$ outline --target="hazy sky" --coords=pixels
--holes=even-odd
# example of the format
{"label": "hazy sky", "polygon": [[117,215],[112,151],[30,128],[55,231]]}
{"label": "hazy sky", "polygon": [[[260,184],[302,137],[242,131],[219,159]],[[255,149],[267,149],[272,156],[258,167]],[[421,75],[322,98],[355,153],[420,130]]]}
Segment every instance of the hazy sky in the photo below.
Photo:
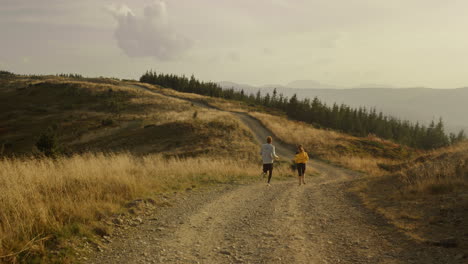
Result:
{"label": "hazy sky", "polygon": [[439,88],[452,88],[468,86],[468,15],[468,1],[464,0],[226,0],[121,0],[0,0],[0,68],[19,73],[81,73],[87,76],[112,76],[126,78],[137,78],[148,69],[154,69],[161,72],[194,75],[203,80],[220,81],[224,80],[252,84],[283,84],[294,80],[309,79],[330,84],[349,87],[364,84],[381,84],[401,87],[424,86]]}

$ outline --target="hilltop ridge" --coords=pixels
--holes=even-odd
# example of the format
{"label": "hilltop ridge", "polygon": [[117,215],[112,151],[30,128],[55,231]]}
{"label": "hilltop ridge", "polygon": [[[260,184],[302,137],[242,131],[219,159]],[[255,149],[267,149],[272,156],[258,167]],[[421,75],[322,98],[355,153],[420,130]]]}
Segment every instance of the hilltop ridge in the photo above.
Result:
{"label": "hilltop ridge", "polygon": [[322,101],[330,105],[334,103],[340,104],[344,103],[353,107],[359,107],[364,106],[369,108],[373,108],[399,118],[428,125],[431,121],[442,117],[449,131],[455,133],[462,129],[468,132],[468,118],[464,113],[468,112],[468,107],[464,102],[468,96],[468,88],[464,87],[453,89],[434,89],[421,87],[409,88],[395,88],[382,86],[376,87],[369,86],[354,88],[325,88],[317,86],[304,87],[284,86],[263,86],[257,87],[244,84],[237,84],[233,82],[220,82],[219,84],[225,89],[234,88],[238,90],[243,90],[247,93],[255,93],[260,90],[262,94],[270,93],[270,96],[276,87],[277,92],[289,97],[296,93],[299,98],[311,98],[317,97]]}

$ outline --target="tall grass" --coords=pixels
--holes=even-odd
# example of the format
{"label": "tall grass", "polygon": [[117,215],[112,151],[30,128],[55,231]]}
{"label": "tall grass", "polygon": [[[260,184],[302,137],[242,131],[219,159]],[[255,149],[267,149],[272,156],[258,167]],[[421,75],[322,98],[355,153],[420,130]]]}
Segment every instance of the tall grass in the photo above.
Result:
{"label": "tall grass", "polygon": [[[310,155],[324,159],[358,171],[362,171],[372,175],[381,175],[385,172],[378,167],[379,163],[393,164],[397,162],[387,158],[374,156],[370,153],[366,153],[360,150],[359,152],[355,151],[351,142],[357,140],[357,138],[341,133],[333,131],[315,128],[308,124],[302,122],[292,121],[282,117],[256,112],[250,112],[249,114],[256,118],[282,140],[287,143],[297,145],[302,144]],[[394,148],[394,143],[390,145]],[[376,139],[368,138],[375,141]]]}
{"label": "tall grass", "polygon": [[119,210],[126,201],[139,197],[165,191],[184,189],[193,185],[230,182],[257,176],[259,171],[259,164],[231,159],[196,158],[180,159],[164,159],[157,155],[138,157],[127,154],[85,154],[55,159],[4,159],[0,161],[0,256],[13,254],[22,250],[30,251],[40,250],[45,242],[67,225],[78,223],[88,224],[96,220]]}
{"label": "tall grass", "polygon": [[399,162],[388,159],[372,157],[364,157],[354,156],[347,154],[349,155],[343,155],[339,156],[335,155],[331,156],[327,156],[323,157],[327,160],[330,160],[336,162],[342,166],[366,173],[371,176],[382,176],[385,172],[380,168],[379,164],[388,164],[386,165],[394,164],[398,164]]}
{"label": "tall grass", "polygon": [[463,142],[449,147],[435,150],[423,157],[423,161],[417,162],[411,162],[397,173],[399,179],[405,186],[408,191],[415,193],[430,193],[434,194],[450,192],[457,189],[468,187],[468,142]]}
{"label": "tall grass", "polygon": [[338,140],[351,138],[350,136],[332,131],[321,129],[317,129],[307,124],[300,122],[288,120],[287,118],[256,112],[250,112],[249,114],[261,121],[264,125],[283,141],[290,144],[298,144],[308,145],[315,148],[314,151],[324,151],[323,147],[335,144]]}

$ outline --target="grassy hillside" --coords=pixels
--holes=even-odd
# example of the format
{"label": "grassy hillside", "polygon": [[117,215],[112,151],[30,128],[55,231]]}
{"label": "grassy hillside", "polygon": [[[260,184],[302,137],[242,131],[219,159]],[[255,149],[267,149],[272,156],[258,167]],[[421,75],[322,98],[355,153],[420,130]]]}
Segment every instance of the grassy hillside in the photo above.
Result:
{"label": "grassy hillside", "polygon": [[[347,134],[325,129],[318,129],[307,123],[290,120],[282,113],[278,111],[260,106],[250,105],[242,102],[210,97],[189,93],[182,93],[169,89],[158,89],[161,93],[171,96],[190,100],[208,105],[214,108],[227,111],[244,112],[257,119],[270,130],[280,139],[284,142],[293,145],[297,145],[302,144],[308,153],[313,157],[325,160],[356,170],[366,172],[372,175],[383,175],[385,172],[382,167],[398,164],[412,157],[417,157],[421,152],[415,150],[411,148],[372,136],[366,137],[355,137]],[[145,84],[138,84],[151,89],[157,89],[156,86]]]}
{"label": "grassy hillside", "polygon": [[464,250],[468,250],[468,228],[466,221],[468,214],[468,143],[464,142],[455,146],[431,152],[397,165],[388,167],[389,173],[384,177],[363,180],[357,188],[368,207],[376,210],[404,232],[417,240],[439,246],[458,247]]}
{"label": "grassy hillside", "polygon": [[235,119],[228,114],[195,106],[190,103],[172,98],[158,95],[144,90],[126,86],[125,83],[105,79],[77,80],[58,77],[25,77],[0,78],[0,97],[3,101],[0,105],[0,155],[27,155],[38,152],[36,144],[41,135],[50,131],[56,138],[63,153],[79,153],[87,151],[111,152],[120,151],[129,151],[136,154],[161,153],[174,156],[195,156],[222,152],[226,154],[228,148],[237,155],[247,157],[252,154],[253,140],[249,132]]}
{"label": "grassy hillside", "polygon": [[[113,79],[78,79],[50,76],[25,76],[1,75],[0,80],[0,185],[0,262],[73,263],[72,245],[88,242],[95,246],[101,244],[99,235],[112,233],[112,228],[102,222],[114,213],[132,215],[125,206],[128,202],[138,198],[158,203],[159,194],[190,189],[215,183],[255,180],[259,169],[257,147],[251,132],[228,113],[200,107],[185,101],[152,93]],[[57,142],[57,153],[50,158],[43,157],[36,145],[42,135],[48,134]],[[285,168],[278,168],[278,175],[287,175]]]}
{"label": "grassy hillside", "polygon": [[293,145],[303,145],[306,150],[313,157],[329,161],[351,169],[365,172],[372,175],[381,175],[383,172],[378,164],[392,164],[400,162],[407,159],[416,153],[413,149],[374,137],[359,138],[333,131],[318,129],[302,122],[292,121],[285,118],[264,113],[254,112],[249,113],[259,120],[282,140]]}

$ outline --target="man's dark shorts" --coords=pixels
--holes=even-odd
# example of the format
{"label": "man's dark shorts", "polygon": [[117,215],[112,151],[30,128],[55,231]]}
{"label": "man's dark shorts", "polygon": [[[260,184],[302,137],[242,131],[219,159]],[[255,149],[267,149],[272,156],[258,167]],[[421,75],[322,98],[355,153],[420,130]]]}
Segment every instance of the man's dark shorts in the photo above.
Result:
{"label": "man's dark shorts", "polygon": [[271,163],[269,164],[263,164],[263,171],[265,174],[268,170],[269,171],[271,172],[273,169],[273,164]]}

